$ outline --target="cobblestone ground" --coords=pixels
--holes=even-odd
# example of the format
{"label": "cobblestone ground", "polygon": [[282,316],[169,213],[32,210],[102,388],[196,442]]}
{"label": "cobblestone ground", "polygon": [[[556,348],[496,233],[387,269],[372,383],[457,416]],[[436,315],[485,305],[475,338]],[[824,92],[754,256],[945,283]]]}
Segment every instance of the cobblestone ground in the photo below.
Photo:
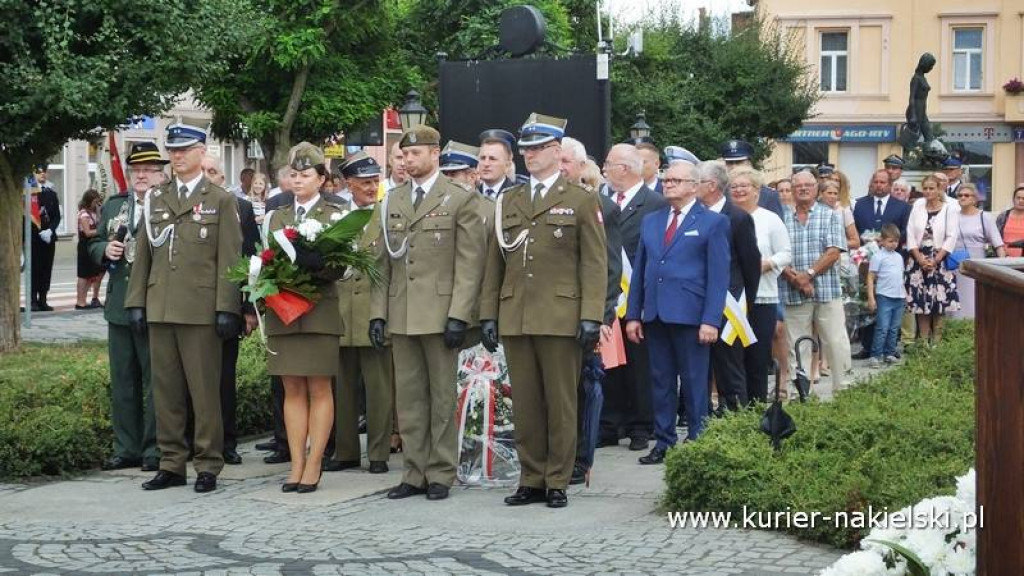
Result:
{"label": "cobblestone ground", "polygon": [[[388,474],[372,475],[360,470],[325,474],[317,493],[302,495],[280,493],[288,465],[264,465],[250,442],[239,447],[246,463],[224,469],[216,493],[197,495],[190,486],[149,493],[138,486],[151,475],[136,471],[98,472],[68,481],[24,485],[0,484],[0,574],[64,575],[129,574],[243,575],[488,574],[675,574],[687,576],[774,576],[815,574],[840,556],[840,551],[804,542],[780,533],[731,529],[673,529],[656,509],[662,486],[662,467],[639,466],[626,445],[599,450],[591,487],[571,487],[569,508],[554,511],[539,504],[511,509],[501,502],[511,489],[454,488],[448,501],[430,502],[421,497],[396,502],[385,499],[383,492],[400,480],[401,458],[392,458]],[[53,315],[25,334],[27,340],[58,341],[105,337],[105,326],[100,313]]]}
{"label": "cobblestone ground", "polygon": [[814,574],[837,558],[840,552],[777,533],[726,529],[671,529],[664,516],[655,512],[661,484],[661,467],[640,467],[625,446],[601,449],[592,486],[571,488],[569,508],[553,511],[540,504],[511,509],[501,502],[510,489],[455,488],[447,501],[431,502],[419,497],[397,502],[386,499],[381,491],[398,482],[401,462],[392,458],[390,473],[381,476],[355,471],[324,474],[319,491],[309,495],[283,494],[278,490],[288,467],[263,465],[249,443],[243,447],[244,465],[225,469],[216,492],[200,496],[187,487],[147,493],[138,484],[150,475],[137,472],[94,473],[75,480],[35,485],[0,485],[0,574],[193,574],[218,575],[511,574],[648,574],[777,576]]}

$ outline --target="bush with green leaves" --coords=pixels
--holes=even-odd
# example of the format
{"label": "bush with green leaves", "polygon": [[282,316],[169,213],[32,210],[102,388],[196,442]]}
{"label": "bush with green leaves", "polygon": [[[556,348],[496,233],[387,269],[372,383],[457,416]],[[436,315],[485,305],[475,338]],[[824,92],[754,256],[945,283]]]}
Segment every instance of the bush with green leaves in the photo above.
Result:
{"label": "bush with green leaves", "polygon": [[[954,493],[956,477],[967,471],[974,463],[974,356],[973,323],[949,323],[944,341],[935,348],[909,354],[904,364],[872,377],[849,390],[840,392],[832,402],[789,403],[785,408],[797,424],[797,433],[782,442],[781,452],[774,452],[759,426],[764,406],[712,421],[698,442],[686,443],[670,451],[666,459],[666,494],[662,505],[673,511],[730,511],[736,519],[741,512],[817,512],[829,516],[838,511],[896,510],[934,495]],[[778,527],[800,537],[849,548],[866,535],[870,527],[833,526],[819,521],[814,528]]]}
{"label": "bush with green leaves", "polygon": [[[91,341],[75,344],[27,344],[19,352],[0,355],[0,478],[9,479],[68,474],[93,467],[110,455],[112,440],[110,417],[110,391],[108,358],[106,341]],[[270,391],[264,350],[256,338],[247,338],[242,344],[238,364],[237,393],[238,435],[251,435],[267,430],[272,422]]]}

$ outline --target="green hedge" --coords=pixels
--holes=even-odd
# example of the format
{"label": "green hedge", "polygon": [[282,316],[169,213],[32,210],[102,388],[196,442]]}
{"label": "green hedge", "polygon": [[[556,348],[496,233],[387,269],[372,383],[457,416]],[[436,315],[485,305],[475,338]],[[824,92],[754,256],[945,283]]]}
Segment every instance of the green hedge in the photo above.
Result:
{"label": "green hedge", "polygon": [[[64,475],[96,466],[111,453],[112,437],[110,425],[109,372],[106,342],[93,341],[69,345],[26,344],[19,353],[0,355],[0,479],[14,479],[43,475]],[[255,338],[247,338],[242,345],[238,365],[238,426],[240,436],[264,432],[271,424],[270,393],[264,353]]]}
{"label": "green hedge", "polygon": [[[700,440],[671,450],[666,459],[667,490],[663,504],[670,511],[728,511],[738,515],[745,505],[748,512],[815,511],[828,515],[836,511],[865,511],[870,504],[876,512],[884,506],[893,511],[933,495],[955,492],[955,479],[974,463],[974,368],[973,323],[949,323],[944,341],[934,349],[911,354],[903,365],[881,373],[840,394],[830,403],[787,404],[785,409],[796,421],[798,432],[784,442],[781,452],[773,453],[768,438],[758,430],[764,407],[712,421]],[[869,530],[828,526],[787,530],[801,537],[847,548],[855,545]]]}

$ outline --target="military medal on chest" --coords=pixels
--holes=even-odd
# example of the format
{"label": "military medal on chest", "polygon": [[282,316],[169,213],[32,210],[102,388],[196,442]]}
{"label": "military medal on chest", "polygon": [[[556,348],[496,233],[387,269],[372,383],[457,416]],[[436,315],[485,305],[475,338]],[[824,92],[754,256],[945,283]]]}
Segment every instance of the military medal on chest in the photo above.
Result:
{"label": "military medal on chest", "polygon": [[553,234],[556,239],[560,239],[563,237],[563,233],[561,228],[556,228]]}

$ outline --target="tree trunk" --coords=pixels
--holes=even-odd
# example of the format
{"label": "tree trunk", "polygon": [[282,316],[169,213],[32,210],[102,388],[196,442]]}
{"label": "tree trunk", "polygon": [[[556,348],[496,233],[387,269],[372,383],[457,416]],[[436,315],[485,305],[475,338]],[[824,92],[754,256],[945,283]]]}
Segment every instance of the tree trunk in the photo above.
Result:
{"label": "tree trunk", "polygon": [[288,160],[287,155],[292,146],[291,139],[291,134],[307,83],[310,69],[308,64],[301,67],[296,73],[288,103],[277,134],[273,156],[273,170],[286,164]]}
{"label": "tree trunk", "polygon": [[17,170],[6,154],[0,153],[0,279],[0,328],[0,354],[17,350],[21,344],[19,302],[21,284],[19,270],[23,225],[23,190]]}

